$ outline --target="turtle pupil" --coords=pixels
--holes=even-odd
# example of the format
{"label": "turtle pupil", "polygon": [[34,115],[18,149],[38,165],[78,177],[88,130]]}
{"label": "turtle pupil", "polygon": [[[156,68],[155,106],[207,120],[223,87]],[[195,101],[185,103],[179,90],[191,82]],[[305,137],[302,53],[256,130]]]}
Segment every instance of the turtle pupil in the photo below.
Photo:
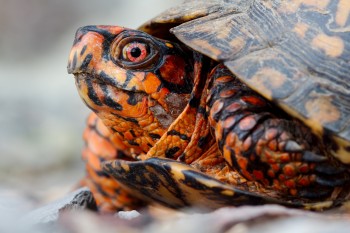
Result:
{"label": "turtle pupil", "polygon": [[130,53],[132,57],[136,58],[140,56],[141,54],[141,49],[137,47],[135,47],[131,49]]}

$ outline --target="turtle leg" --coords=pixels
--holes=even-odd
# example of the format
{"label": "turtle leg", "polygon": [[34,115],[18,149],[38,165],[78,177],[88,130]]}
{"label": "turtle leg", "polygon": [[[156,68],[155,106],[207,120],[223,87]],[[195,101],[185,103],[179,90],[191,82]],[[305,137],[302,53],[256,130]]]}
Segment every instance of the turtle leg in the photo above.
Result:
{"label": "turtle leg", "polygon": [[211,87],[207,102],[207,111],[210,123],[214,130],[216,139],[220,150],[228,164],[235,169],[248,180],[255,180],[288,196],[296,196],[311,199],[322,199],[339,194],[343,186],[349,179],[346,169],[341,168],[337,162],[332,160],[322,142],[311,133],[309,129],[299,122],[289,118],[286,114],[276,111],[276,107],[235,78],[230,71],[222,65],[218,65],[211,73]]}
{"label": "turtle leg", "polygon": [[89,117],[83,137],[85,142],[85,146],[82,153],[82,157],[86,164],[87,175],[80,183],[80,185],[89,187],[95,199],[99,212],[112,213],[121,210],[129,210],[136,209],[144,204],[141,201],[131,195],[121,187],[118,182],[102,170],[101,163],[105,161],[117,159],[130,160],[130,157],[126,155],[127,148],[117,138],[113,136],[103,124],[101,120],[93,113]]}

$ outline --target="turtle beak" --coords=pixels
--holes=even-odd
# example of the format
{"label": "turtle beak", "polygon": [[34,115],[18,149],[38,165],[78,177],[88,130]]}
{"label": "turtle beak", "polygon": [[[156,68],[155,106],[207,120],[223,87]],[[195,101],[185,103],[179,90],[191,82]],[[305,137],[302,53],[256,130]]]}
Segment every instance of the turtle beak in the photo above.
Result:
{"label": "turtle beak", "polygon": [[94,54],[98,51],[87,51],[87,49],[91,43],[91,38],[94,37],[98,37],[98,34],[94,35],[93,30],[96,26],[86,26],[78,29],[75,35],[75,37],[72,48],[70,52],[68,63],[67,70],[69,74],[74,74],[82,72],[86,72],[86,70],[90,63]]}
{"label": "turtle beak", "polygon": [[112,41],[114,37],[124,30],[124,28],[115,26],[86,26],[78,29],[75,35],[75,37],[68,61],[67,70],[69,74],[86,73],[91,73],[95,70],[97,65],[102,62],[104,54],[109,52],[108,49],[104,47],[105,42]]}

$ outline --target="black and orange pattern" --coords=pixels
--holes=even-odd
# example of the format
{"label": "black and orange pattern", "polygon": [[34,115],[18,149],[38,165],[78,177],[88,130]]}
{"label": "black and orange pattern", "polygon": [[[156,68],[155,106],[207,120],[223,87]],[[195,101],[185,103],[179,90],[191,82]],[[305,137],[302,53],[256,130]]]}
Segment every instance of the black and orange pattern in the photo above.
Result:
{"label": "black and orange pattern", "polygon": [[219,148],[226,161],[233,169],[237,169],[247,180],[257,181],[282,193],[299,198],[320,199],[331,196],[335,187],[345,185],[349,178],[344,168],[339,167],[337,163],[333,163],[327,156],[328,151],[323,144],[311,133],[309,129],[297,121],[276,110],[269,102],[235,78],[225,66],[221,65],[214,69],[212,77],[213,82],[207,104],[209,115],[209,121],[214,130]]}
{"label": "black and orange pattern", "polygon": [[[84,137],[86,144],[83,155],[87,165],[87,177],[81,182],[92,189],[101,212],[111,212],[122,209],[133,209],[153,201],[175,208],[196,205],[212,208],[229,205],[276,203],[317,210],[336,206],[349,198],[350,176],[348,167],[349,133],[344,114],[348,113],[348,91],[338,87],[350,77],[346,56],[349,52],[350,33],[345,30],[349,20],[345,19],[346,12],[338,9],[349,6],[343,1],[338,2],[338,8],[328,1],[318,5],[313,1],[271,1],[242,1],[226,2],[190,1],[161,15],[142,26],[140,31],[114,26],[89,26],[78,29],[69,60],[68,71],[74,74],[79,94],[87,106],[94,112],[89,118]],[[325,10],[336,18],[337,30],[317,26],[315,19],[326,19],[324,14],[316,16]],[[297,43],[303,44],[310,54],[303,53]],[[180,25],[171,30],[179,40],[170,35],[168,29]],[[324,63],[318,68],[315,62],[321,59]],[[343,129],[334,129],[342,124]],[[334,71],[332,64],[340,70]],[[214,21],[217,28],[210,26]],[[296,103],[296,94],[300,101]]]}
{"label": "black and orange pattern", "polygon": [[120,187],[120,184],[111,179],[107,173],[102,169],[101,162],[118,159],[127,160],[132,160],[130,154],[131,153],[127,146],[123,145],[119,138],[112,135],[99,118],[93,113],[88,117],[87,126],[84,132],[83,137],[85,144],[82,154],[82,158],[86,163],[87,176],[80,183],[81,186],[88,186],[93,194],[100,212],[113,212],[119,210],[131,210],[142,207],[144,203],[130,194]]}

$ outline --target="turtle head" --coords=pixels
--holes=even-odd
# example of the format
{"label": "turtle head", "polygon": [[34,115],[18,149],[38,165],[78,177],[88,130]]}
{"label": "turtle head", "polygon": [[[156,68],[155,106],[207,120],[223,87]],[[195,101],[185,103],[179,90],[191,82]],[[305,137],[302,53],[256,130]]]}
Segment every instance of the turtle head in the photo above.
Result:
{"label": "turtle head", "polygon": [[[116,26],[88,26],[77,29],[72,49],[69,56],[68,72],[74,74],[78,91],[85,104],[99,116],[107,127],[120,134],[124,138],[125,134],[129,129],[133,129],[132,138],[139,138],[143,135],[150,134],[154,137],[148,138],[149,146],[161,136],[162,132],[155,132],[155,128],[166,130],[186,106],[193,87],[193,64],[192,57],[187,55],[184,49],[177,44],[155,38],[143,32]],[[140,144],[138,141],[130,144]],[[139,135],[135,132],[139,130]]]}

